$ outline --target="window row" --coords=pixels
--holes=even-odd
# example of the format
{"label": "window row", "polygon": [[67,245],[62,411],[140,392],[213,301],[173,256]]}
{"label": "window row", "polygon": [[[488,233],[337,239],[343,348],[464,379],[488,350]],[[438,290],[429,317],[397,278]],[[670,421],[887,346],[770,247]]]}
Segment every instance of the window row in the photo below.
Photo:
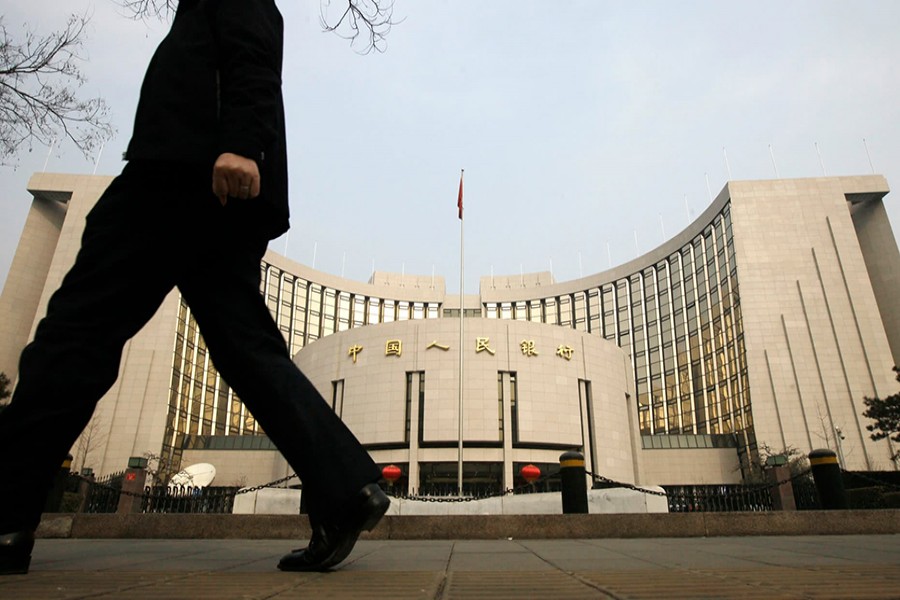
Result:
{"label": "window row", "polygon": [[341,291],[304,280],[264,262],[261,265],[261,292],[278,326],[289,345],[291,353],[295,353],[310,342],[333,333],[372,324],[411,320],[432,319],[439,318],[441,311],[440,303],[385,299]]}

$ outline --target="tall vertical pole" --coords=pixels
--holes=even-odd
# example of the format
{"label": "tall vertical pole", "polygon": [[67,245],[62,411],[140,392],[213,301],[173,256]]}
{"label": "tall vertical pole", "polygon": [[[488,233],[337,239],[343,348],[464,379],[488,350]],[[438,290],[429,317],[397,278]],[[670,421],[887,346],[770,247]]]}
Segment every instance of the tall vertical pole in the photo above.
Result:
{"label": "tall vertical pole", "polygon": [[92,174],[96,176],[96,174],[103,151],[105,145],[105,141],[100,147],[98,154],[95,160],[95,163],[94,168]]}
{"label": "tall vertical pole", "polygon": [[52,153],[54,147],[56,143],[57,139],[54,137],[51,141],[48,152],[45,162],[43,166],[42,172],[46,172]]}
{"label": "tall vertical pole", "polygon": [[776,178],[776,179],[780,179],[780,176],[775,158],[773,147],[770,143],[768,147],[769,150]]}
{"label": "tall vertical pole", "polygon": [[822,167],[823,176],[827,176],[827,172],[824,164],[820,150],[817,142],[814,143],[816,151],[820,163],[821,169]]}
{"label": "tall vertical pole", "polygon": [[875,171],[869,151],[867,143],[865,138],[863,138],[863,143],[865,148],[866,154],[870,167],[872,174],[875,174]]}
{"label": "tall vertical pole", "polygon": [[464,244],[463,191],[463,180],[464,170],[461,170],[458,202],[460,226],[460,289],[459,332],[459,378],[458,387],[459,391],[458,408],[458,496],[463,496],[463,444],[464,422],[463,414],[464,398],[463,388],[464,378],[464,301]]}

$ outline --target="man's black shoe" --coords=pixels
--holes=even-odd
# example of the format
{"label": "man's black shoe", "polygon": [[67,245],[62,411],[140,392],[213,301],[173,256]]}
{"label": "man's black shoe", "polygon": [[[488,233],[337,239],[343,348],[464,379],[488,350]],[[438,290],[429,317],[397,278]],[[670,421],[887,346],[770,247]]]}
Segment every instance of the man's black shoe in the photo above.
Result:
{"label": "man's black shoe", "polygon": [[23,574],[27,574],[29,567],[31,558],[31,554],[34,544],[34,536],[32,532],[28,531],[22,532],[14,532],[0,535],[0,575]]}
{"label": "man's black shoe", "polygon": [[284,571],[324,571],[338,564],[349,556],[362,530],[371,531],[377,524],[388,509],[390,501],[378,485],[373,483],[362,488],[349,503],[343,523],[324,523],[311,521],[312,527],[312,534],[309,544],[306,548],[296,549],[281,558],[277,568]]}

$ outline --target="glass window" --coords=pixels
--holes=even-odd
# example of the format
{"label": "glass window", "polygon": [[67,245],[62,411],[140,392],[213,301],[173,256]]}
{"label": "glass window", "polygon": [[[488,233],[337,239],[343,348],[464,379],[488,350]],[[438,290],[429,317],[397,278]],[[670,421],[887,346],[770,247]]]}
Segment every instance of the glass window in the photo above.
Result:
{"label": "glass window", "polygon": [[380,315],[380,299],[376,298],[369,298],[368,303],[368,324],[377,324],[381,322]]}
{"label": "glass window", "polygon": [[556,325],[558,322],[558,315],[556,299],[554,298],[548,298],[544,300],[544,307],[545,321],[547,324]]}
{"label": "glass window", "polygon": [[572,313],[572,306],[571,297],[567,295],[558,297],[558,306],[560,318],[559,323],[560,326],[571,326],[574,321]]}
{"label": "glass window", "polygon": [[335,332],[336,303],[336,296],[337,292],[335,290],[326,288],[325,291],[325,305],[323,311],[322,331],[321,335],[325,336]]}
{"label": "glass window", "polygon": [[634,343],[636,348],[643,348],[645,339],[643,327],[639,326],[634,328],[633,333]]}
{"label": "glass window", "polygon": [[512,436],[513,442],[519,442],[518,414],[517,378],[516,376],[516,372],[509,372],[509,391],[511,410],[511,416]]}
{"label": "glass window", "polygon": [[534,322],[543,322],[543,317],[542,308],[540,300],[533,300],[528,302],[528,320]]}
{"label": "glass window", "polygon": [[366,311],[365,306],[366,298],[363,296],[354,296],[353,301],[353,315],[352,319],[353,323],[353,327],[359,327],[365,324]]}
{"label": "glass window", "polygon": [[642,378],[637,380],[636,389],[639,407],[646,407],[650,405],[650,393],[648,383],[646,378]]}
{"label": "glass window", "polygon": [[382,317],[384,323],[393,322],[396,320],[396,304],[394,300],[389,300],[385,299],[383,302],[383,306]]}
{"label": "glass window", "polygon": [[412,305],[412,318],[415,320],[421,320],[425,318],[425,305],[421,302],[413,302]]}
{"label": "glass window", "polygon": [[414,393],[413,390],[413,372],[406,372],[405,409],[405,434],[404,441],[409,443],[411,439],[411,425],[412,403]]}
{"label": "glass window", "polygon": [[527,303],[523,301],[517,301],[514,307],[514,316],[515,320],[524,321],[528,321],[528,312]]}
{"label": "glass window", "polygon": [[400,301],[396,303],[397,317],[397,321],[405,321],[410,319],[410,303],[407,301]]}
{"label": "glass window", "polygon": [[351,297],[349,293],[345,292],[340,292],[337,298],[338,308],[337,312],[338,318],[338,331],[344,331],[350,328]]}

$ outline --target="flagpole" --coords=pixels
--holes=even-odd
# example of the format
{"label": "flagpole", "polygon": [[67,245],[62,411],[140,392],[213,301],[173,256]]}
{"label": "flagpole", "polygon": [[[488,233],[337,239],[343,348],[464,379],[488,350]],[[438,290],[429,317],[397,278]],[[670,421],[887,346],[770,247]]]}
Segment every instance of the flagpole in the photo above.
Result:
{"label": "flagpole", "polygon": [[460,222],[460,301],[459,324],[459,378],[458,419],[459,423],[458,430],[458,496],[463,496],[463,434],[464,430],[463,409],[463,385],[464,379],[463,375],[464,363],[463,359],[464,337],[464,247],[463,190],[463,179],[464,169],[461,169],[458,202],[458,214]]}

